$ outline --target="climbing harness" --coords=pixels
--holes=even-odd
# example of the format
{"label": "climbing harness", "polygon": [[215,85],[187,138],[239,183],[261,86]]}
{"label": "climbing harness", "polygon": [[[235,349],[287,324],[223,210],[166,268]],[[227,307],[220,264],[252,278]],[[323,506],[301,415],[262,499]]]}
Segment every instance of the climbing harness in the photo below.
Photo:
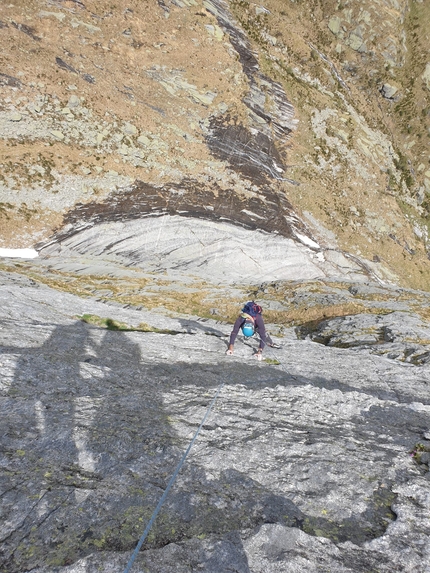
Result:
{"label": "climbing harness", "polygon": [[149,521],[146,528],[141,537],[123,573],[129,573],[136,557],[148,534],[172,486],[190,451],[213,407],[225,383],[224,381],[219,387],[208,408],[202,421],[188,447],[181,459],[172,476]]}

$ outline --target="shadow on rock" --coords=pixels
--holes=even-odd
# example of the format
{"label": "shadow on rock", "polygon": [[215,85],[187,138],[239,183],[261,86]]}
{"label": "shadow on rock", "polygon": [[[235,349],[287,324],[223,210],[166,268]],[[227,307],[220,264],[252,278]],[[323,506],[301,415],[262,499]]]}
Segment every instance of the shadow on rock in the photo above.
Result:
{"label": "shadow on rock", "polygon": [[204,319],[200,323],[200,321],[184,319],[178,319],[178,321],[181,325],[182,329],[184,329],[187,333],[191,334],[195,334],[199,330],[204,332],[205,334],[218,337],[223,338],[227,341],[227,335],[222,331],[212,327],[206,325]]}
{"label": "shadow on rock", "polygon": [[[5,441],[2,506],[4,521],[1,531],[1,566],[11,573],[42,566],[65,566],[95,551],[128,551],[134,548],[184,450],[184,444],[173,428],[163,395],[186,386],[192,388],[195,403],[205,408],[210,400],[204,390],[214,390],[224,380],[230,385],[247,383],[251,388],[281,385],[298,385],[297,380],[278,369],[231,362],[214,365],[153,363],[144,361],[136,337],[116,331],[107,331],[78,322],[57,327],[41,347],[5,349],[10,353],[20,355],[1,424]],[[383,533],[379,527],[374,531],[357,518],[336,525],[325,519],[306,515],[288,498],[275,494],[254,480],[233,469],[222,472],[217,479],[209,479],[202,468],[188,461],[180,488],[171,492],[147,540],[147,548],[155,548],[192,538],[202,539],[211,534],[224,541],[241,530],[249,530],[267,523],[278,523],[338,541],[348,540],[365,541]],[[247,572],[246,557],[236,538],[235,547],[242,571]],[[222,556],[215,553],[210,558],[221,566]]]}

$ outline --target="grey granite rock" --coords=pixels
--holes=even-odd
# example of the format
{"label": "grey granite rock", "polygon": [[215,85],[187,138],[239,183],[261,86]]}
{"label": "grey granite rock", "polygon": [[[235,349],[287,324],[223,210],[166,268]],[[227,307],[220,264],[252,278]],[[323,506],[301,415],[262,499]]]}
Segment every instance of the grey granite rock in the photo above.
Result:
{"label": "grey granite rock", "polygon": [[[430,529],[427,465],[418,465],[409,454],[429,431],[428,364],[416,366],[382,358],[362,347],[336,348],[297,339],[292,328],[284,331],[281,350],[268,349],[264,356],[280,364],[250,361],[255,342],[237,341],[233,357],[224,356],[230,325],[122,308],[50,289],[18,275],[1,273],[0,306],[3,320],[0,393],[2,449],[1,470],[1,569],[10,572],[69,573],[123,570],[173,471],[221,384],[221,393],[136,562],[134,571],[181,572],[282,572],[305,571],[360,572],[426,572]],[[182,332],[178,335],[105,330],[82,322],[78,317],[85,313],[114,318],[135,326],[144,320],[147,324]]]}
{"label": "grey granite rock", "polygon": [[314,341],[329,346],[344,348],[367,346],[372,346],[372,353],[397,359],[408,363],[419,364],[430,362],[430,325],[419,316],[410,312],[392,312],[386,315],[357,315],[340,317],[323,321],[316,325],[303,326],[297,330],[302,337],[308,336]]}

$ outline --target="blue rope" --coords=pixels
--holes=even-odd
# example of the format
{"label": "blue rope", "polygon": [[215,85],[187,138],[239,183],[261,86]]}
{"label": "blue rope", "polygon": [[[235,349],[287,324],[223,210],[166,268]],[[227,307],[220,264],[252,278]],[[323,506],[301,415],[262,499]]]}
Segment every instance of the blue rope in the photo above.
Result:
{"label": "blue rope", "polygon": [[205,415],[193,438],[175,470],[162,496],[159,501],[157,506],[153,513],[151,518],[136,547],[123,573],[129,573],[136,557],[148,534],[175,480],[177,476],[202,428],[221,390],[225,383],[223,382],[219,387],[207,410]]}

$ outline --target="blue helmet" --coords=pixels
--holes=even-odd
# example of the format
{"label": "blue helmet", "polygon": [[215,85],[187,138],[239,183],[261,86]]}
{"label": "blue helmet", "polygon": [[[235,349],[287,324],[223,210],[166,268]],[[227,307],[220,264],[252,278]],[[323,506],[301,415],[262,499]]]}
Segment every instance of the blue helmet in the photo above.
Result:
{"label": "blue helmet", "polygon": [[252,337],[254,334],[254,325],[250,322],[246,321],[242,326],[241,328],[242,328],[243,335],[247,338]]}

